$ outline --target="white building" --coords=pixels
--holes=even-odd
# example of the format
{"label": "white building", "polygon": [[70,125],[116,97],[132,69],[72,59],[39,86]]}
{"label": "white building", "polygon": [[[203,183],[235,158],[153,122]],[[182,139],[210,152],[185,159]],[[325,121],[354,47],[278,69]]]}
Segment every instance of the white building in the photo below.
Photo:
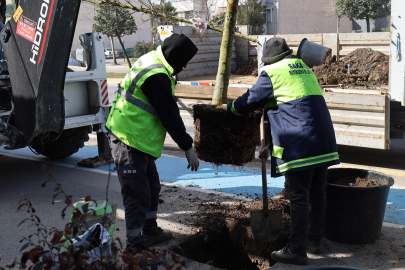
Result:
{"label": "white building", "polygon": [[[330,0],[262,0],[262,7],[263,5],[262,15],[266,18],[266,22],[264,26],[265,30],[263,34],[271,35],[278,34],[304,34],[327,33],[333,33],[337,31],[337,24],[338,22],[333,15],[328,15]],[[352,22],[347,18],[342,18],[339,22],[339,28],[341,33],[347,33],[353,31]],[[223,1],[218,8],[219,12],[225,12],[226,6],[226,1],[220,0]],[[243,5],[246,0],[240,0],[239,5]]]}
{"label": "white building", "polygon": [[[209,21],[215,13],[215,9],[216,11],[218,5],[216,4],[223,0],[174,0],[170,2],[176,9],[177,17],[185,19],[199,18],[205,21]],[[185,23],[179,23],[179,25],[183,26],[190,25]]]}

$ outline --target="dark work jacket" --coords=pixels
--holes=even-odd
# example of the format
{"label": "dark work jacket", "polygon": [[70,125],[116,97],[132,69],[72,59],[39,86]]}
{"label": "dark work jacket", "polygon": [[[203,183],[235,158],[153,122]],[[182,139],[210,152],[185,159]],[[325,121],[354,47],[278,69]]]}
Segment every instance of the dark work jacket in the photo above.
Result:
{"label": "dark work jacket", "polygon": [[[313,96],[306,96],[295,100],[280,104],[276,107],[268,108],[267,113],[271,128],[271,137],[274,145],[283,146],[284,150],[282,158],[272,156],[272,166],[271,170],[272,178],[294,172],[312,169],[325,166],[335,165],[340,163],[337,157],[337,148],[335,135],[329,111],[323,96]],[[267,73],[264,70],[260,75],[256,84],[244,94],[234,101],[228,104],[228,112],[236,111],[236,114],[246,114],[266,106],[274,97],[273,83]],[[312,158],[324,155],[334,155],[335,159],[328,161],[328,159],[321,163],[316,163],[318,159],[314,159],[315,162],[307,162]],[[276,172],[276,166],[291,167],[288,171],[282,172]],[[287,56],[287,58],[296,58],[293,56]],[[297,164],[298,166],[290,166],[290,164]],[[305,166],[300,167],[303,163]]]}

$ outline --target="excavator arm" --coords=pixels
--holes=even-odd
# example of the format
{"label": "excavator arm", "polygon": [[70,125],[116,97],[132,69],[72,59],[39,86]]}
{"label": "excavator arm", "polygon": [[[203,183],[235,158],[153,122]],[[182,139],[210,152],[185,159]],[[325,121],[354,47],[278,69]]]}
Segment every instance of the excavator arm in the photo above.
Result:
{"label": "excavator arm", "polygon": [[17,149],[27,146],[37,137],[52,132],[61,133],[64,128],[65,114],[64,86],[66,70],[80,6],[81,0],[30,0],[20,2],[13,17],[7,23],[0,34],[0,40],[3,46],[6,57],[11,85],[11,92],[12,110],[5,128],[8,139],[7,149]]}

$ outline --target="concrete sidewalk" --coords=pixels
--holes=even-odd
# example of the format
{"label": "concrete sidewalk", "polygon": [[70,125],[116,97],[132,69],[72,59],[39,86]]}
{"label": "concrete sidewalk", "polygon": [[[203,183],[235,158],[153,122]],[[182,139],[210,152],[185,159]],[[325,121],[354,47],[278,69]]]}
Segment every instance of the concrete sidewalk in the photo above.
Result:
{"label": "concrete sidewalk", "polygon": [[292,270],[305,269],[310,267],[331,266],[345,266],[356,267],[362,269],[371,269],[386,270],[390,269],[401,270],[405,269],[405,226],[402,226],[384,222],[380,238],[374,244],[356,245],[352,245],[337,243],[324,239],[325,245],[324,253],[320,255],[308,254],[309,259],[310,257],[309,265],[305,267],[278,263],[270,269],[287,270]]}

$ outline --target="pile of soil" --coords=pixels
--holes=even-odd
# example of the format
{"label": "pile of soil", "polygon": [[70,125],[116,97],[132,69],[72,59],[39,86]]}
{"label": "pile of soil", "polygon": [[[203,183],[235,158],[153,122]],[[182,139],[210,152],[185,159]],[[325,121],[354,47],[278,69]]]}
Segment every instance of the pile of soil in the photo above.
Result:
{"label": "pile of soil", "polygon": [[[187,254],[186,256],[202,262],[212,261],[214,266],[227,269],[255,269],[266,270],[276,262],[270,260],[270,255],[272,251],[279,250],[285,246],[288,241],[289,235],[289,220],[290,202],[287,200],[269,200],[269,209],[282,210],[282,232],[279,238],[275,241],[271,243],[264,243],[255,239],[251,230],[250,219],[250,212],[262,209],[263,200],[253,201],[242,201],[235,204],[231,204],[214,200],[201,202],[193,225],[200,228],[200,233],[195,240],[181,247]],[[240,265],[230,265],[230,262],[235,262]]]}
{"label": "pile of soil", "polygon": [[340,179],[333,184],[345,186],[360,187],[373,187],[380,186],[382,185],[374,180],[370,180],[365,178],[350,176],[349,177],[345,177]]}
{"label": "pile of soil", "polygon": [[324,65],[313,67],[312,69],[318,79],[319,85],[333,85],[342,84],[344,88],[347,88],[359,86],[368,87],[388,84],[389,72],[389,57],[379,51],[375,51],[369,48],[363,48],[361,49],[357,49],[348,55],[343,59],[339,61],[336,61],[336,56],[328,59]]}
{"label": "pile of soil", "polygon": [[235,74],[240,75],[245,75],[258,76],[258,65],[257,58],[249,58],[247,62],[244,63],[242,67],[236,70]]}
{"label": "pile of soil", "polygon": [[[250,212],[264,209],[263,208],[263,200],[249,201],[241,201],[236,204],[228,204],[215,200],[211,200],[209,201],[200,201],[198,213],[194,215],[197,217],[193,225],[199,227],[201,231],[205,231],[216,230],[222,228],[226,219],[233,219],[240,225],[244,227],[250,227]],[[274,200],[269,199],[269,203],[268,205],[269,209],[278,210],[282,210],[282,225],[283,231],[289,233],[290,219],[290,201],[282,199]]]}
{"label": "pile of soil", "polygon": [[236,116],[231,113],[217,109],[215,105],[210,105],[198,104],[193,106],[194,112],[194,129],[195,133],[194,144],[195,150],[200,160],[212,163],[216,165],[227,164],[241,166],[254,160],[256,146],[260,144],[260,124],[262,112],[258,111],[242,116]]}

